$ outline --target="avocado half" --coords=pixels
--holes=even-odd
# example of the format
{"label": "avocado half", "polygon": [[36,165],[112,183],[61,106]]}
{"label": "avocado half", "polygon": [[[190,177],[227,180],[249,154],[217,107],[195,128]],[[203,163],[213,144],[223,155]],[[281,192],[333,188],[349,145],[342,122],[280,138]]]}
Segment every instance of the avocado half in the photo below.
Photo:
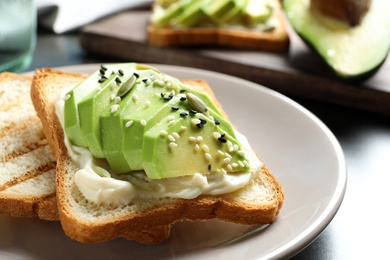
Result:
{"label": "avocado half", "polygon": [[326,17],[315,12],[310,6],[310,0],[283,0],[283,9],[292,26],[298,34],[311,48],[315,50],[330,67],[334,72],[337,77],[347,80],[354,81],[361,81],[366,79],[373,75],[384,62],[390,49],[390,0],[372,0],[370,8],[361,21],[359,25],[351,27],[345,23],[340,22],[334,19]]}

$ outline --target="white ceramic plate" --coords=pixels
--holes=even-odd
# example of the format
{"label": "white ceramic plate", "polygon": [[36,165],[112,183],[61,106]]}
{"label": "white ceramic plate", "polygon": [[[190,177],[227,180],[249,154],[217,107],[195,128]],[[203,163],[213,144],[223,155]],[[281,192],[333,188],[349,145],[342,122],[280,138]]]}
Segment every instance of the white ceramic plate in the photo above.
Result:
{"label": "white ceramic plate", "polygon": [[[159,245],[143,245],[122,239],[93,245],[82,244],[65,237],[59,223],[42,221],[34,219],[22,219],[0,216],[0,256],[54,259],[66,258],[73,259],[93,256],[102,259],[170,259],[259,259],[292,257],[316,238],[330,222],[336,213],[342,201],[346,186],[346,167],[343,154],[338,142],[328,128],[310,112],[290,99],[269,89],[250,82],[222,74],[196,69],[164,65],[154,65],[162,71],[182,79],[204,79],[208,81],[232,122],[246,135],[255,150],[259,153],[278,180],[282,183],[285,193],[285,202],[276,222],[264,229],[254,226],[246,226],[219,222],[215,220],[198,223],[184,222],[175,224],[169,240]],[[93,64],[60,68],[63,70],[86,73],[96,70],[99,65]]]}

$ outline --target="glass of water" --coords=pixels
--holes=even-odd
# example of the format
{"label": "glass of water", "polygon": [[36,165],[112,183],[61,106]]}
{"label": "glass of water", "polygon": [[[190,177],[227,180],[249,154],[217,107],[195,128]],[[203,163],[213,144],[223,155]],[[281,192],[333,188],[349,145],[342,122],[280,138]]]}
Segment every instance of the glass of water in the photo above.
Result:
{"label": "glass of water", "polygon": [[28,67],[31,62],[34,49],[35,49],[36,39],[36,28],[37,18],[36,20],[37,13],[34,0],[0,0],[0,71],[7,71],[18,72]]}

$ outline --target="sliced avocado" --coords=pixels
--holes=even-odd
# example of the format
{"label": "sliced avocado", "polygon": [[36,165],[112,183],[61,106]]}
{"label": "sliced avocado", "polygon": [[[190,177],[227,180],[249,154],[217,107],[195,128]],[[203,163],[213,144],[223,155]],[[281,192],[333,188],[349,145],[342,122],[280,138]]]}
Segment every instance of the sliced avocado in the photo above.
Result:
{"label": "sliced avocado", "polygon": [[241,147],[237,140],[225,132],[222,124],[218,125],[208,117],[198,112],[195,116],[190,116],[182,117],[177,114],[174,119],[167,117],[146,132],[144,136],[143,161],[144,170],[149,178],[154,179],[168,178],[181,176],[192,175],[196,173],[206,174],[213,173],[235,172],[248,171],[249,169],[245,156],[239,152]]}
{"label": "sliced avocado", "polygon": [[99,87],[102,83],[98,81],[105,81],[102,74],[109,75],[112,70],[117,70],[123,65],[108,65],[106,66],[102,65],[100,70],[99,70],[94,73],[84,81],[82,82],[67,93],[67,98],[64,103],[64,109],[66,112],[64,115],[64,126],[66,134],[72,144],[79,146],[85,147],[88,145],[82,134],[80,126],[80,120],[79,113],[77,105],[83,99],[92,91]]}
{"label": "sliced avocado", "polygon": [[173,19],[172,23],[177,26],[187,28],[191,27],[195,25],[204,19],[205,15],[205,14],[202,7],[203,5],[203,1],[201,0],[199,1],[191,1],[187,4],[183,10],[183,12],[174,19]]}
{"label": "sliced avocado", "polygon": [[272,6],[270,6],[267,0],[247,0],[247,2],[243,10],[243,17],[244,23],[250,25],[254,25],[260,23],[264,23],[271,17],[273,10]]}
{"label": "sliced avocado", "polygon": [[179,1],[177,2],[172,3],[161,13],[163,14],[159,16],[154,19],[154,23],[159,26],[169,26],[172,19],[180,15],[185,10],[187,5],[188,5],[189,1]]}
{"label": "sliced avocado", "polygon": [[310,6],[310,0],[284,0],[283,7],[287,16],[293,27],[305,42],[320,55],[333,71],[337,77],[347,80],[356,81],[364,80],[373,75],[385,60],[390,48],[390,31],[387,26],[390,25],[390,1],[386,0],[373,0],[369,9],[365,15],[361,20],[359,25],[353,26],[325,16],[314,11]]}
{"label": "sliced avocado", "polygon": [[203,6],[203,12],[213,21],[217,24],[222,24],[225,19],[227,19],[228,18],[224,18],[226,14],[233,10],[234,11],[236,11],[236,4],[234,0],[220,0],[218,1],[208,1],[206,5],[205,3]]}
{"label": "sliced avocado", "polygon": [[[101,138],[100,123],[99,117],[103,111],[111,102],[111,95],[117,93],[121,85],[121,82],[125,82],[131,77],[131,73],[119,73],[118,71],[113,70],[111,74],[107,76],[107,80],[81,100],[78,104],[78,108],[80,121],[81,131],[85,140],[86,140],[89,149],[94,156],[98,158],[104,158],[104,154],[102,150]],[[120,68],[121,71],[134,71],[136,63],[130,63],[128,64],[123,64]]]}

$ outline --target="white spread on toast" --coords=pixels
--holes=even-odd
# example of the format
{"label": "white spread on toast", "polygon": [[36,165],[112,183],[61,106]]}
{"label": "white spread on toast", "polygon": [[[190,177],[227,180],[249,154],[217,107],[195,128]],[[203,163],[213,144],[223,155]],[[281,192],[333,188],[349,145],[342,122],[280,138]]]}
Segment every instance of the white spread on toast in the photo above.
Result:
{"label": "white spread on toast", "polygon": [[[75,173],[75,184],[84,196],[88,200],[97,204],[107,204],[122,205],[130,203],[133,199],[143,199],[168,197],[190,199],[198,197],[200,195],[217,195],[232,192],[245,186],[248,182],[252,180],[261,169],[263,165],[251,148],[245,136],[236,131],[237,137],[242,144],[242,148],[250,162],[250,171],[237,173],[215,173],[204,175],[197,173],[192,176],[186,176],[171,178],[150,180],[143,171],[139,171],[126,174],[116,174],[112,173],[104,159],[98,159],[94,158],[88,149],[72,145],[66,136],[64,141],[70,156],[78,165],[80,170]],[[65,95],[70,89],[65,89],[56,103],[56,113],[62,126],[64,126],[64,103]],[[110,171],[111,177],[101,177],[92,169],[95,165]]]}

